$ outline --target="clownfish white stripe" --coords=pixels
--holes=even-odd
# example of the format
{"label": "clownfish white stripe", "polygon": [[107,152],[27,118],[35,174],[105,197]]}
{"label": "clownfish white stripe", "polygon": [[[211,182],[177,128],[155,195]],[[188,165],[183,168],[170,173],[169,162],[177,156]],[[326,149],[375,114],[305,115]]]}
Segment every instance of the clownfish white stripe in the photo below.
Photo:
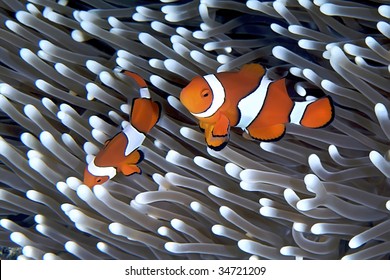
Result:
{"label": "clownfish white stripe", "polygon": [[220,107],[224,104],[226,95],[225,90],[222,84],[217,78],[215,75],[211,74],[203,77],[206,81],[211,89],[213,95],[213,99],[211,103],[211,106],[205,111],[201,113],[191,113],[196,117],[201,118],[205,118],[210,117],[215,114]]}
{"label": "clownfish white stripe", "polygon": [[125,135],[128,141],[125,151],[125,155],[123,156],[127,156],[142,145],[143,142],[146,137],[144,133],[140,132],[129,123],[122,131]]}
{"label": "clownfish white stripe", "polygon": [[115,176],[117,172],[115,168],[113,167],[100,167],[95,165],[95,158],[93,158],[93,160],[89,163],[87,168],[88,168],[89,173],[90,173],[94,176],[101,177],[108,176],[110,180],[111,179]]}
{"label": "clownfish white stripe", "polygon": [[269,86],[272,81],[265,76],[263,76],[261,80],[260,85],[251,93],[240,100],[238,104],[238,108],[240,112],[240,118],[238,124],[235,126],[245,129],[257,118],[260,112],[263,107],[267,94]]}
{"label": "clownfish white stripe", "polygon": [[292,123],[300,125],[300,123],[303,117],[305,112],[308,105],[315,101],[316,100],[312,100],[310,101],[300,102],[296,102],[295,101],[294,106],[290,114],[290,123]]}
{"label": "clownfish white stripe", "polygon": [[146,98],[150,99],[151,97],[151,95],[148,88],[141,88],[139,89],[140,97],[142,98]]}

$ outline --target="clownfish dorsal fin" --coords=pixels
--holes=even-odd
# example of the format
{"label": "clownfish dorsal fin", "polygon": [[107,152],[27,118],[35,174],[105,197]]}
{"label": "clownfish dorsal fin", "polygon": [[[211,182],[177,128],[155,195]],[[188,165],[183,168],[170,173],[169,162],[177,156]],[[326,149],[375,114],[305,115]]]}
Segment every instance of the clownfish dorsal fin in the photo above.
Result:
{"label": "clownfish dorsal fin", "polygon": [[253,63],[251,64],[247,64],[242,67],[239,72],[239,73],[244,75],[247,76],[254,76],[259,79],[265,74],[265,68],[258,64]]}
{"label": "clownfish dorsal fin", "polygon": [[142,88],[147,87],[147,85],[144,79],[139,75],[133,72],[128,71],[125,70],[121,72],[128,76],[134,79],[138,85],[138,86]]}

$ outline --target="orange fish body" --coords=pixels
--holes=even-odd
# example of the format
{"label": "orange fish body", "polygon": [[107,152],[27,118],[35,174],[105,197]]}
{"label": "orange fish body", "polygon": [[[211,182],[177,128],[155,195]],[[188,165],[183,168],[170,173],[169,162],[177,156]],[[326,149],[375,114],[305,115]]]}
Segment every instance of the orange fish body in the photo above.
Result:
{"label": "orange fish body", "polygon": [[221,149],[228,143],[230,127],[238,127],[246,131],[252,138],[263,141],[275,141],[281,138],[285,132],[285,124],[290,122],[312,128],[323,127],[332,121],[334,112],[332,99],[328,96],[315,100],[300,102],[294,102],[288,95],[284,79],[273,81],[267,77],[265,69],[257,64],[247,64],[238,72],[227,72],[195,77],[182,91],[180,95],[180,101],[199,121],[199,126],[204,130],[206,142],[210,148],[217,150]]}
{"label": "orange fish body", "polygon": [[141,170],[137,165],[143,160],[143,153],[138,149],[142,144],[147,134],[155,125],[158,122],[161,110],[159,103],[152,101],[144,80],[136,74],[129,72],[124,73],[134,78],[141,87],[140,92],[141,98],[134,98],[130,118],[130,123],[122,131],[106,142],[104,146],[88,165],[84,171],[84,184],[91,188],[97,184],[101,184],[114,177],[119,171],[127,176],[137,173],[140,174]]}

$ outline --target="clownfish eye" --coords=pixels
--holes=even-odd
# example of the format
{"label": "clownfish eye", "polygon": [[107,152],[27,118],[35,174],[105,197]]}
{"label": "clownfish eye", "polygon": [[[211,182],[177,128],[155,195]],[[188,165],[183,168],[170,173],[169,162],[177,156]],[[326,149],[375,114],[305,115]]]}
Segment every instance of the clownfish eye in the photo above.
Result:
{"label": "clownfish eye", "polygon": [[100,178],[99,178],[97,179],[97,183],[99,183],[103,180]]}
{"label": "clownfish eye", "polygon": [[201,95],[203,98],[209,96],[209,91],[207,90],[203,90],[205,91],[202,91]]}

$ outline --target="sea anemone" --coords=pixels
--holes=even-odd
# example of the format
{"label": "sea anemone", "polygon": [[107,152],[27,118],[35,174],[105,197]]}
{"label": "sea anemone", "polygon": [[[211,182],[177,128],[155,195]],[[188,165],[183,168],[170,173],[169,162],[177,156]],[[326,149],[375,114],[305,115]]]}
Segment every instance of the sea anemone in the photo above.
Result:
{"label": "sea anemone", "polygon": [[[121,0],[76,1],[32,0],[26,1],[0,1],[1,28],[0,101],[0,246],[22,247],[21,259],[388,259],[390,250],[390,121],[389,117],[390,53],[390,6],[387,1],[373,0],[363,4],[353,1],[289,0],[261,1],[174,1],[132,1],[130,8]],[[233,132],[228,146],[219,152],[208,149],[195,120],[177,100],[181,90],[194,76],[237,69],[247,63],[261,63],[276,78],[284,76],[295,83],[295,90],[302,98],[314,92],[330,95],[335,103],[335,119],[328,127],[315,130],[289,124],[283,140],[271,143],[255,141],[237,131]],[[98,185],[91,189],[82,184],[82,173],[85,166],[108,139],[121,130],[121,124],[129,119],[131,99],[137,96],[137,85],[132,79],[118,72],[118,68],[136,72],[148,81],[153,98],[163,104],[163,115],[142,146],[146,159],[141,163],[142,175],[118,176],[102,186]]]}

